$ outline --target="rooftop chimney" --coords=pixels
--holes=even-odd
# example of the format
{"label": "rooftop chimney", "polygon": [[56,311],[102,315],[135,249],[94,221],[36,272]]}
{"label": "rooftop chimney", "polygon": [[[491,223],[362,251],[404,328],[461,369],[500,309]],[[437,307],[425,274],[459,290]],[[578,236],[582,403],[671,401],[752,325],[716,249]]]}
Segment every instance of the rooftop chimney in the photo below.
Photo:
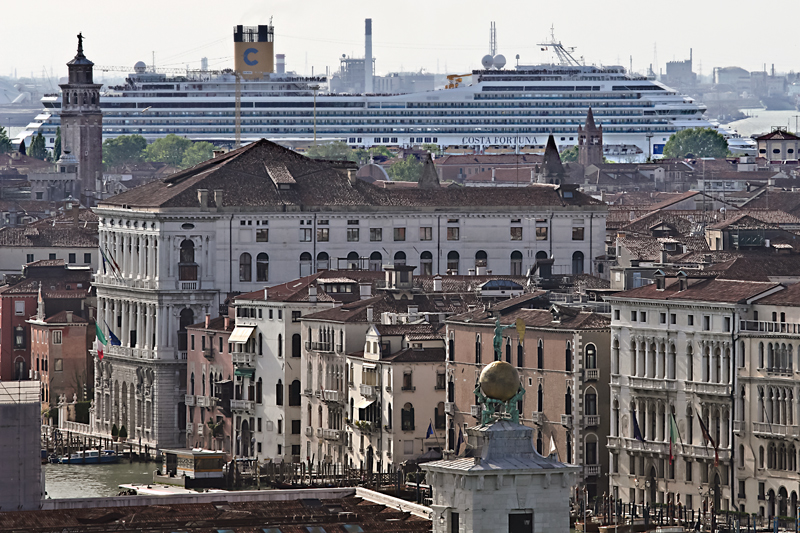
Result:
{"label": "rooftop chimney", "polygon": [[309,285],[308,290],[308,301],[311,303],[316,303],[317,301],[317,289],[316,285],[311,284],[313,285]]}
{"label": "rooftop chimney", "polygon": [[491,180],[492,182],[496,182],[496,168],[492,168],[491,171]]}
{"label": "rooftop chimney", "polygon": [[358,172],[354,169],[347,169],[348,179],[351,185],[355,185],[355,184],[357,180],[356,173]]}
{"label": "rooftop chimney", "polygon": [[437,275],[433,280],[433,291],[436,292],[442,292],[442,277]]}
{"label": "rooftop chimney", "polygon": [[368,306],[366,309],[366,316],[367,322],[372,322],[374,317],[374,310],[372,306]]}
{"label": "rooftop chimney", "polygon": [[230,323],[230,318],[229,316],[225,316],[224,319],[224,328],[226,331],[229,327]]}
{"label": "rooftop chimney", "polygon": [[221,189],[215,189],[213,192],[213,197],[216,208],[221,208],[223,204],[223,190]]}
{"label": "rooftop chimney", "polygon": [[372,297],[372,284],[367,282],[368,283],[360,283],[359,285],[360,295],[360,299],[368,299]]}
{"label": "rooftop chimney", "polygon": [[373,62],[372,55],[372,19],[365,19],[365,80],[364,92],[365,94],[373,92],[373,70],[372,66]]}
{"label": "rooftop chimney", "polygon": [[197,195],[199,204],[201,208],[208,208],[208,189],[197,189]]}
{"label": "rooftop chimney", "polygon": [[204,325],[205,329],[208,329],[210,326],[210,314],[206,314],[205,317]]}
{"label": "rooftop chimney", "polygon": [[264,299],[265,301],[268,300],[268,289],[266,286],[264,289]]}
{"label": "rooftop chimney", "polygon": [[66,311],[66,322],[71,323],[73,320],[73,311]]}

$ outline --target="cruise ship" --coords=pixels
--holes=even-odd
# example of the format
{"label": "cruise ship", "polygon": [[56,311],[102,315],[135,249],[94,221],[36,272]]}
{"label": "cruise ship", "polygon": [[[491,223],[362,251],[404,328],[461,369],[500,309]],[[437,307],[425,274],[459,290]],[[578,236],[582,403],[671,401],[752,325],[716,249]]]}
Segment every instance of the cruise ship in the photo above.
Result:
{"label": "cruise ship", "polygon": [[[500,148],[515,152],[542,149],[552,132],[560,149],[577,143],[578,131],[591,107],[597,124],[602,125],[605,145],[635,147],[638,158],[659,157],[670,135],[684,128],[711,126],[704,116],[705,106],[651,78],[632,75],[623,68],[580,65],[556,42],[546,44],[560,49],[561,63],[505,68],[504,62],[483,59],[484,68],[456,78],[444,89],[406,94],[335,94],[328,91],[326,77],[303,77],[281,72],[240,79],[241,142],[245,143],[264,138],[287,145],[302,146],[314,141],[340,140],[355,148],[381,145],[406,147],[433,142],[449,152],[479,152]],[[149,141],[171,134],[218,144],[233,144],[235,137],[236,76],[233,71],[179,76],[150,72],[140,62],[122,85],[107,87],[101,94],[104,139],[137,133]],[[27,136],[41,130],[51,147],[59,121],[60,95],[49,95],[42,98],[44,109],[22,135]]]}

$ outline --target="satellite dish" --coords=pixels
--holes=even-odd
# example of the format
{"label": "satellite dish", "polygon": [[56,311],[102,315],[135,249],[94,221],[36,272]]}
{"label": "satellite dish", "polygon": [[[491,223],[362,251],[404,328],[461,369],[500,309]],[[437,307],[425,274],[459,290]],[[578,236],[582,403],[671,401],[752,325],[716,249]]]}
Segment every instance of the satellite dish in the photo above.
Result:
{"label": "satellite dish", "polygon": [[501,54],[497,54],[493,59],[494,68],[501,69],[504,67],[506,63],[506,58]]}
{"label": "satellite dish", "polygon": [[484,69],[489,69],[492,67],[494,59],[491,55],[486,55],[482,58],[481,62]]}
{"label": "satellite dish", "polygon": [[134,72],[139,74],[144,73],[145,73],[146,69],[146,63],[142,61],[138,61],[134,66]]}

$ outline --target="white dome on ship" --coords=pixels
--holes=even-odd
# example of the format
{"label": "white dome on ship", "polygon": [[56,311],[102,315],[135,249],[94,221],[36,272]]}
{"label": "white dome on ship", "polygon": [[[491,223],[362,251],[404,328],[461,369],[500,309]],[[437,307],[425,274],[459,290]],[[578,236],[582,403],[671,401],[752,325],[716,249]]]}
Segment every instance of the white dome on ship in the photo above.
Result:
{"label": "white dome on ship", "polygon": [[493,58],[492,56],[487,54],[482,58],[481,62],[484,69],[490,69],[492,66],[493,62]]}
{"label": "white dome on ship", "polygon": [[146,63],[142,61],[138,61],[134,66],[134,72],[139,74],[147,72],[146,71]]}
{"label": "white dome on ship", "polygon": [[501,54],[497,54],[493,59],[493,63],[494,67],[498,69],[502,69],[506,64],[506,58]]}

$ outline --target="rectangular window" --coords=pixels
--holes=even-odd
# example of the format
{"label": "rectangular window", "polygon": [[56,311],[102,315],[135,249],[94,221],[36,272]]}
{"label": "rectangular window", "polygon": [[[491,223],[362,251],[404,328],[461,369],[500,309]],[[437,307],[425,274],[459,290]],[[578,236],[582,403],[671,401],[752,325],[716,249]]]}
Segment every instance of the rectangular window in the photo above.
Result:
{"label": "rectangular window", "polygon": [[374,242],[378,242],[382,241],[382,228],[370,228],[370,241]]}
{"label": "rectangular window", "polygon": [[690,461],[686,460],[685,463],[685,475],[686,481],[691,482],[693,477],[692,474],[692,469],[693,463]]}
{"label": "rectangular window", "polygon": [[292,455],[297,456],[301,455],[300,454],[301,448],[302,447],[298,444],[294,445],[292,445]]}
{"label": "rectangular window", "polygon": [[55,345],[61,345],[62,343],[62,331],[60,330],[54,330],[52,333],[52,343]]}
{"label": "rectangular window", "polygon": [[694,325],[694,317],[692,314],[688,314],[690,315],[687,315],[687,325],[692,326]]}
{"label": "rectangular window", "polygon": [[268,312],[268,317],[271,321],[273,318],[273,309],[269,309]]}
{"label": "rectangular window", "polygon": [[311,242],[312,238],[312,230],[309,228],[300,228],[300,242]]}
{"label": "rectangular window", "polygon": [[450,241],[458,241],[459,239],[459,228],[457,227],[448,227],[447,230],[447,240]]}
{"label": "rectangular window", "polygon": [[522,239],[522,232],[523,228],[521,227],[511,227],[510,230],[510,236],[512,241],[521,241]]}
{"label": "rectangular window", "polygon": [[431,241],[432,239],[432,227],[420,227],[420,241]]}
{"label": "rectangular window", "polygon": [[54,253],[50,253],[49,256],[49,260],[56,260],[56,254]]}
{"label": "rectangular window", "polygon": [[328,242],[329,240],[329,229],[327,228],[317,228],[317,241],[320,242]]}
{"label": "rectangular window", "polygon": [[74,253],[69,253],[68,256],[68,263],[73,264],[77,263],[76,262],[76,254]]}
{"label": "rectangular window", "polygon": [[620,311],[619,309],[615,309],[614,312],[614,319],[616,320],[620,320]]}
{"label": "rectangular window", "polygon": [[631,322],[633,322],[637,321],[637,312],[635,311],[631,311],[631,319],[630,317]]}
{"label": "rectangular window", "polygon": [[666,313],[661,312],[659,316],[659,323],[662,324],[666,324]]}
{"label": "rectangular window", "polygon": [[358,242],[359,240],[359,228],[347,228],[347,241],[350,242]]}
{"label": "rectangular window", "polygon": [[546,241],[548,238],[548,227],[536,227],[536,240],[539,241]]}
{"label": "rectangular window", "polygon": [[639,317],[639,321],[642,322],[647,322],[647,313],[645,312],[640,312]]}
{"label": "rectangular window", "polygon": [[27,254],[26,257],[26,262],[29,263],[34,262],[34,254]]}
{"label": "rectangular window", "polygon": [[402,227],[404,228],[394,228],[394,241],[405,241],[406,239],[406,228]]}
{"label": "rectangular window", "polygon": [[83,260],[84,264],[90,264],[92,260],[91,257],[91,253],[84,253],[84,258]]}
{"label": "rectangular window", "polygon": [[297,419],[291,421],[292,426],[292,430],[291,431],[293,435],[299,435],[301,432],[301,420]]}
{"label": "rectangular window", "polygon": [[711,317],[706,315],[707,316],[703,316],[703,330],[706,331],[710,331],[711,327]]}
{"label": "rectangular window", "polygon": [[259,442],[257,444],[257,452],[260,454],[262,451],[262,444],[263,443]]}
{"label": "rectangular window", "polygon": [[359,225],[359,220],[357,219],[348,219],[347,224],[350,225]]}
{"label": "rectangular window", "polygon": [[282,446],[283,445],[279,444],[277,446],[277,455],[280,456],[282,455]]}
{"label": "rectangular window", "polygon": [[292,318],[292,322],[297,323],[295,322],[300,322],[301,316],[301,312],[299,311],[292,311],[291,318]]}
{"label": "rectangular window", "polygon": [[584,227],[573,227],[572,230],[572,240],[575,241],[580,241],[584,240]]}
{"label": "rectangular window", "polygon": [[670,316],[670,324],[675,325],[676,323],[676,315],[675,313],[671,313]]}
{"label": "rectangular window", "polygon": [[282,434],[283,432],[283,419],[278,419],[277,422],[277,432],[278,434]]}
{"label": "rectangular window", "polygon": [[267,228],[263,228],[265,229],[257,229],[256,232],[256,242],[268,242],[269,229]]}
{"label": "rectangular window", "polygon": [[195,349],[195,336],[193,333],[190,337],[191,342],[190,345],[190,349],[193,350]]}
{"label": "rectangular window", "polygon": [[731,330],[731,318],[729,317],[724,317],[724,331],[726,332],[730,332]]}
{"label": "rectangular window", "polygon": [[282,309],[278,309],[278,311],[277,316],[278,320],[282,320]]}
{"label": "rectangular window", "polygon": [[15,315],[18,316],[24,316],[25,312],[25,302],[19,300],[14,302]]}
{"label": "rectangular window", "polygon": [[54,371],[59,372],[63,371],[63,359],[59,358],[55,358],[57,359],[54,359]]}

